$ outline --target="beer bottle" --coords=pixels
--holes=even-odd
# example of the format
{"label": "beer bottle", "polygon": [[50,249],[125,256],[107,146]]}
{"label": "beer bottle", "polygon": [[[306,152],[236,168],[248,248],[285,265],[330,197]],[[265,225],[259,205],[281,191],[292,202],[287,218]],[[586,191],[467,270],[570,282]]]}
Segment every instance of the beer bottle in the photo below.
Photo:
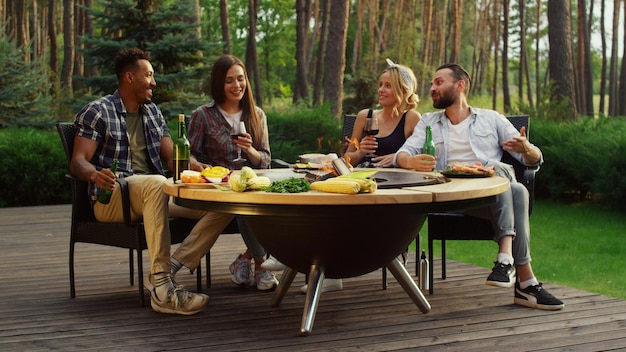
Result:
{"label": "beer bottle", "polygon": [[[99,194],[98,197],[98,201],[103,204],[109,204],[111,196],[112,196],[112,190],[105,189],[101,189]],[[116,173],[118,165],[118,160],[114,160],[110,170],[114,174]]]}
{"label": "beer bottle", "polygon": [[426,126],[426,139],[423,148],[423,154],[427,154],[432,156],[435,157],[436,155],[435,146],[432,137],[432,130],[431,126]]}
{"label": "beer bottle", "polygon": [[175,183],[180,182],[181,177],[181,173],[185,170],[189,169],[190,155],[190,143],[187,137],[187,133],[185,123],[185,114],[179,114],[178,119],[178,133],[176,141],[174,142],[173,159],[174,166],[173,179]]}

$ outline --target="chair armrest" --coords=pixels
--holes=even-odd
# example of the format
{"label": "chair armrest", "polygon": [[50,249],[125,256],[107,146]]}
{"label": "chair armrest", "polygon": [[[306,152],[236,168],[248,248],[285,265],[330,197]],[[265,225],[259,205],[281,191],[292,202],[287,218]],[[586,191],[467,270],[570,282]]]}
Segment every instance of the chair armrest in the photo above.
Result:
{"label": "chair armrest", "polygon": [[130,209],[130,198],[128,184],[124,178],[121,177],[116,179],[116,182],[119,184],[122,197],[122,206],[124,221],[126,225],[130,227],[134,226],[131,220]]}

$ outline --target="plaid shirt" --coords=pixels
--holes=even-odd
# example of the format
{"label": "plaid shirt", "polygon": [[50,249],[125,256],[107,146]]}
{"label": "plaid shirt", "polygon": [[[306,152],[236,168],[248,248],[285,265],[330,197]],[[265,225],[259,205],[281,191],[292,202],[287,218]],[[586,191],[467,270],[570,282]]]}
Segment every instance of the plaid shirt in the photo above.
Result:
{"label": "plaid shirt", "polygon": [[237,148],[230,135],[232,128],[226,119],[218,109],[214,102],[200,106],[194,111],[188,127],[188,136],[190,143],[192,155],[199,161],[214,166],[219,166],[226,167],[232,170],[239,169],[245,165],[255,168],[262,169],[269,168],[271,160],[267,123],[265,114],[262,109],[257,107],[257,113],[261,119],[263,127],[263,139],[261,143],[261,147],[258,151],[261,157],[260,165],[254,167],[247,160],[243,165],[232,161],[237,155]]}
{"label": "plaid shirt", "polygon": [[[125,117],[127,112],[117,89],[114,94],[103,97],[88,104],[76,115],[75,124],[77,128],[77,135],[98,142],[98,146],[91,161],[98,170],[111,167],[113,160],[117,159],[119,163],[117,171],[124,176],[129,176],[134,174],[132,167],[132,156],[130,148],[129,136],[126,127]],[[140,104],[139,112],[144,124],[144,130],[147,146],[149,160],[151,168],[155,174],[164,174],[164,169],[160,157],[161,138],[169,136],[167,125],[162,113],[154,103]],[[89,193],[92,199],[97,198],[98,189],[95,184],[90,184]]]}

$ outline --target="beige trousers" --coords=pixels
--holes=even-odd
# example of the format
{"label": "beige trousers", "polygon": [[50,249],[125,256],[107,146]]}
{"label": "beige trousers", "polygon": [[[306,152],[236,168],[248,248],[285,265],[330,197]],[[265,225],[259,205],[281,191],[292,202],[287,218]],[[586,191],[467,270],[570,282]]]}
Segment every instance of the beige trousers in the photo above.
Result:
{"label": "beige trousers", "polygon": [[[199,264],[201,259],[213,245],[222,231],[235,216],[229,214],[209,212],[190,209],[175,205],[163,191],[163,183],[167,181],[163,175],[135,175],[124,178],[128,181],[131,205],[131,221],[139,221],[143,219],[150,262],[150,273],[170,272],[171,268],[170,256],[171,238],[169,227],[169,217],[180,217],[199,220],[193,228],[189,235],[176,251],[175,258],[188,268],[195,269]],[[123,222],[121,194],[117,185],[113,192],[110,203],[106,205],[96,202],[94,206],[94,213],[97,220],[103,222]]]}

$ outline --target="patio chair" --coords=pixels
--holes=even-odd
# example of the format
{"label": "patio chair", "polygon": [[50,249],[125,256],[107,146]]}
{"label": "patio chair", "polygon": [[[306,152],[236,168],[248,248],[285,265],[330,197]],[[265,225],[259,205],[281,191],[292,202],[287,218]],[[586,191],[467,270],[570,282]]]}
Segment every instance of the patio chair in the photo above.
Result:
{"label": "patio chair", "polygon": [[[130,286],[134,285],[134,255],[133,251],[137,251],[138,290],[140,305],[145,306],[143,279],[142,251],[147,249],[143,222],[131,222],[128,183],[122,178],[116,179],[122,191],[124,223],[109,223],[99,222],[95,219],[88,195],[88,183],[68,174],[65,176],[71,181],[72,191],[72,213],[69,256],[70,292],[72,298],[76,297],[74,262],[75,244],[79,242],[105,245],[129,249],[129,264]],[[170,222],[171,240],[173,244],[180,243],[185,239],[195,224],[196,220],[177,218],[171,218]],[[76,128],[72,123],[58,122],[56,126],[64,147],[69,167],[71,159]],[[198,293],[202,291],[201,278],[201,265],[196,269]],[[207,283],[210,283],[209,273],[207,273]],[[207,262],[209,258],[207,253]]]}
{"label": "patio chair", "polygon": [[[433,279],[434,264],[433,257],[433,241],[440,240],[441,244],[442,279],[446,279],[446,241],[453,240],[493,240],[495,235],[490,221],[458,213],[430,213],[428,216],[428,241],[429,263],[429,293],[433,294],[434,290]],[[534,194],[535,173],[538,171],[539,167],[531,167],[523,165],[513,158],[509,153],[505,152],[501,161],[511,164],[514,168],[517,180],[527,188],[530,195],[530,202],[529,213],[532,213]],[[529,115],[508,116],[508,118],[518,131],[523,125],[526,129],[526,136],[529,137]]]}

